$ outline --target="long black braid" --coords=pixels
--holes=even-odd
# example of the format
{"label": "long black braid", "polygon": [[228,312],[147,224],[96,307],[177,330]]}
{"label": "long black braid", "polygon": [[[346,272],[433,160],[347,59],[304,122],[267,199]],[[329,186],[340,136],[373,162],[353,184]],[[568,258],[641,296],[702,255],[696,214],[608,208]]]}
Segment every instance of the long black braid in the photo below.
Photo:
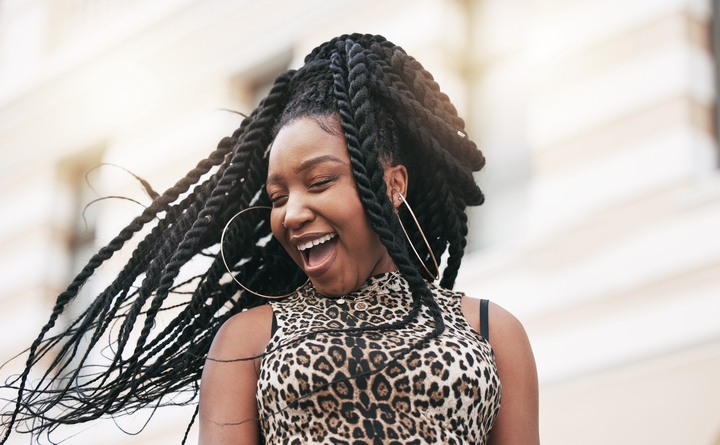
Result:
{"label": "long black braid", "polygon": [[[28,350],[24,372],[7,380],[3,390],[16,390],[11,410],[2,414],[3,444],[13,429],[48,434],[62,424],[75,424],[120,413],[132,413],[142,408],[194,403],[202,370],[213,337],[223,322],[240,311],[267,303],[262,299],[239,288],[231,279],[218,253],[222,229],[235,213],[250,206],[270,203],[265,188],[268,148],[280,127],[302,116],[339,116],[361,202],[369,221],[412,291],[413,307],[401,322],[356,330],[393,329],[411,323],[425,306],[433,318],[434,328],[427,338],[410,347],[419,348],[445,330],[442,315],[425,280],[431,279],[422,263],[435,270],[419,230],[401,207],[401,217],[422,259],[411,253],[386,191],[383,163],[404,164],[409,172],[408,196],[436,259],[449,251],[440,286],[453,287],[466,244],[467,225],[466,206],[482,204],[484,198],[471,175],[483,167],[484,157],[465,133],[463,120],[428,72],[399,47],[378,36],[355,34],[341,36],[315,48],[306,58],[304,67],[280,75],[266,98],[219,147],[175,185],[160,196],[91,259],[56,302],[48,322]],[[254,211],[228,227],[223,248],[233,276],[256,291],[271,295],[291,292],[307,279],[271,235],[269,215]],[[98,268],[142,230],[149,229],[113,282],[66,328],[55,327],[61,315]],[[201,274],[187,278],[182,272],[209,258],[211,262]],[[109,346],[100,343],[107,336]]]}

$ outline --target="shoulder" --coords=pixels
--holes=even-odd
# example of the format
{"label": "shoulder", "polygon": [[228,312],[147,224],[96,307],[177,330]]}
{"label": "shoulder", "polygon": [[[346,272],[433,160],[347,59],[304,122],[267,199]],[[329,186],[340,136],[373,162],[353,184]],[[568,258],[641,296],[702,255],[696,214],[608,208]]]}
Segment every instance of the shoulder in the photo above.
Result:
{"label": "shoulder", "polygon": [[493,348],[507,346],[516,346],[520,347],[529,346],[529,341],[525,330],[521,322],[511,313],[493,302],[489,302],[488,307],[488,318],[490,342]]}
{"label": "shoulder", "polygon": [[210,357],[222,360],[240,356],[254,356],[262,354],[270,339],[271,335],[273,311],[270,305],[266,304],[261,306],[255,307],[234,315],[223,324],[216,334],[209,352]]}
{"label": "shoulder", "polygon": [[490,444],[539,444],[538,425],[538,381],[535,360],[529,340],[523,325],[513,314],[496,304],[490,302],[488,310],[489,335],[502,388],[502,404],[490,437]]}
{"label": "shoulder", "polygon": [[[513,314],[491,301],[488,304],[489,342],[494,349],[498,347],[511,346],[515,344],[521,345],[525,343],[529,346],[527,339],[527,335],[521,322],[513,315]],[[470,325],[478,332],[480,332],[480,300],[461,293],[457,293],[461,296],[461,303],[462,311]]]}
{"label": "shoulder", "polygon": [[256,392],[261,357],[269,340],[272,320],[272,308],[267,304],[234,315],[223,324],[216,334],[206,360],[200,386],[199,409],[199,443],[204,444],[212,443],[216,444],[259,443],[259,433]]}
{"label": "shoulder", "polygon": [[[536,366],[530,342],[522,323],[512,314],[502,307],[490,301],[488,307],[488,320],[489,342],[493,350],[498,371],[504,387],[508,383],[514,386],[516,381],[525,382],[537,382]],[[471,327],[481,333],[479,312],[480,300],[463,295],[462,302],[463,313]]]}
{"label": "shoulder", "polygon": [[[521,322],[511,313],[493,302],[489,302],[487,309],[488,337],[488,342],[493,349],[498,370],[501,374],[511,368],[524,370],[528,377],[534,378],[535,370],[535,361],[527,334]],[[480,300],[462,294],[461,303],[462,312],[468,324],[478,333],[482,332],[480,316]]]}

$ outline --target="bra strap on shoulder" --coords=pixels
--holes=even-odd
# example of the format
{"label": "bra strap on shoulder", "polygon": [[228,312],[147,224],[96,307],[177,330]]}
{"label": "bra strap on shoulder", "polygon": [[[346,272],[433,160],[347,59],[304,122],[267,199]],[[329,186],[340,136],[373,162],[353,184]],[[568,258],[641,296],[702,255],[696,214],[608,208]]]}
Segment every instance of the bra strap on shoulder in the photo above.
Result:
{"label": "bra strap on shoulder", "polygon": [[489,341],[489,333],[488,310],[488,305],[489,301],[485,299],[480,299],[480,331],[482,337],[487,341]]}

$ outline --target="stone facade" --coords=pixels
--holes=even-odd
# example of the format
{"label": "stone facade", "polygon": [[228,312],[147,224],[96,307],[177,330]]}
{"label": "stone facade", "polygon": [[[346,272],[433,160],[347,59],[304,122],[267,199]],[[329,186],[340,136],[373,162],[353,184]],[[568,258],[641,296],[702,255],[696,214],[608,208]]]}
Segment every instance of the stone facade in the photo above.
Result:
{"label": "stone facade", "polygon": [[[168,188],[239,124],[239,117],[222,109],[249,111],[277,72],[299,64],[309,49],[335,35],[357,31],[383,34],[421,61],[455,102],[489,163],[478,179],[487,195],[487,204],[473,212],[469,251],[456,287],[476,297],[488,298],[514,312],[525,324],[535,349],[541,385],[541,437],[544,444],[720,444],[720,223],[720,184],[715,126],[715,71],[710,32],[713,13],[710,0],[403,0],[327,1],[313,0],[3,0],[0,4],[0,241],[0,357],[3,362],[29,345],[48,315],[53,300],[95,250],[109,241],[149,200],[133,177],[116,165],[148,180],[158,192]],[[173,408],[161,411],[141,436],[125,436],[109,421],[71,438],[71,443],[179,443],[193,410]],[[99,272],[80,299],[87,298],[113,275],[130,251],[126,250]],[[129,430],[141,428],[142,418],[117,420]],[[108,200],[85,206],[93,200],[111,194],[137,200]],[[19,361],[2,369],[2,378],[18,370]],[[26,437],[14,436],[10,444],[28,443]]]}

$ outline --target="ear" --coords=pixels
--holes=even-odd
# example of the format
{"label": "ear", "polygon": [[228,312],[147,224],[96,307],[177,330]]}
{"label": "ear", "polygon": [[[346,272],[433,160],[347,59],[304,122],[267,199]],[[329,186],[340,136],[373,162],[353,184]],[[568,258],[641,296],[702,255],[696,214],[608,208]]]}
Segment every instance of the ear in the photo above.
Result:
{"label": "ear", "polygon": [[398,192],[407,197],[408,175],[405,165],[399,164],[394,166],[386,165],[384,167],[384,180],[386,184],[388,197],[392,203],[394,208],[399,207],[402,202],[398,193]]}

